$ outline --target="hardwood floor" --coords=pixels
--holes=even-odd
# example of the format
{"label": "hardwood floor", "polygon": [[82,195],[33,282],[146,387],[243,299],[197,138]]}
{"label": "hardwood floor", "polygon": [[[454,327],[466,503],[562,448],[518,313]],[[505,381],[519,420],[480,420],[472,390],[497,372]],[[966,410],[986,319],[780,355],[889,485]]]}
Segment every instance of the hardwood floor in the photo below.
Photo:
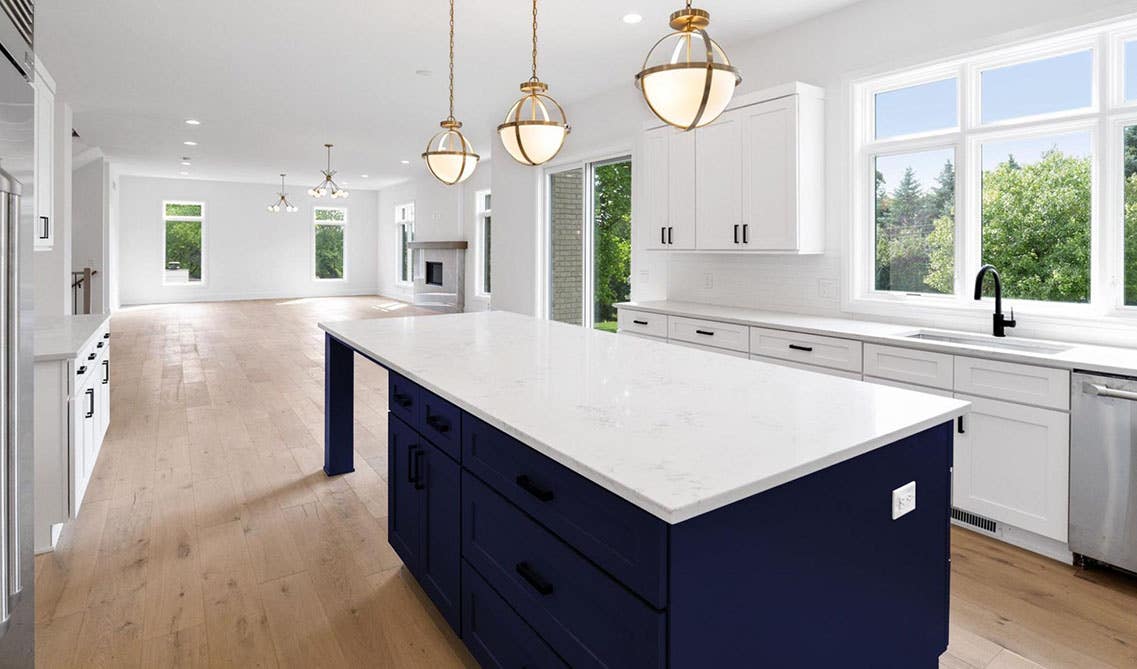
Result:
{"label": "hardwood floor", "polygon": [[[56,552],[36,557],[36,660],[40,667],[361,667],[476,667],[386,544],[386,374],[361,358],[356,365],[356,472],[329,480],[322,472],[323,337],[316,320],[395,317],[416,313],[414,308],[381,298],[323,298],[138,307],[122,311],[112,319],[112,421],[79,518],[64,529]],[[954,528],[951,645],[940,668],[1137,667],[1137,579],[1099,572],[1084,572]]]}

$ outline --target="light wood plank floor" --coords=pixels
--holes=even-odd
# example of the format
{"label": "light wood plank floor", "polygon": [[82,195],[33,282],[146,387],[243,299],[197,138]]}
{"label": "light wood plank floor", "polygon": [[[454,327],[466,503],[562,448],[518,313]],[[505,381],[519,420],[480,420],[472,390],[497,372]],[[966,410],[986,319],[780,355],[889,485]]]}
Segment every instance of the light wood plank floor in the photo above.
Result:
{"label": "light wood plank floor", "polygon": [[[64,529],[57,551],[36,559],[37,665],[41,667],[471,667],[476,666],[386,545],[386,374],[378,367],[358,358],[356,380],[356,472],[330,480],[322,474],[323,337],[316,320],[395,317],[416,313],[414,308],[382,298],[325,298],[142,307],[124,310],[112,320],[112,422],[79,518]],[[940,668],[1137,667],[1137,580],[1105,573],[1079,571],[964,531],[953,529],[952,638]]]}

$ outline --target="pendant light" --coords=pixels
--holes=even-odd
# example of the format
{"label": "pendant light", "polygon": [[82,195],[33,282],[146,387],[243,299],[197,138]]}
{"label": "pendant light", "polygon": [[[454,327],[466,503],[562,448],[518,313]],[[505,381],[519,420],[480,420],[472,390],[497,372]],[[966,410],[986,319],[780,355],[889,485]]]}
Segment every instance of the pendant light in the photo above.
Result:
{"label": "pendant light", "polygon": [[478,154],[474,153],[472,146],[461,132],[462,123],[454,118],[454,0],[450,0],[449,27],[449,116],[439,124],[444,129],[431,138],[422,156],[431,174],[445,185],[455,185],[469,178],[476,168],[479,158]]}
{"label": "pendant light", "polygon": [[286,174],[281,172],[281,190],[277,195],[278,197],[276,201],[266,207],[270,213],[279,213],[283,207],[284,211],[291,213],[298,211],[298,208],[291,204],[287,197],[284,182]]}
{"label": "pendant light", "polygon": [[325,144],[327,155],[327,168],[321,171],[324,177],[323,181],[316,186],[308,190],[308,194],[312,197],[317,198],[322,198],[330,194],[330,197],[334,199],[347,198],[350,194],[334,182],[333,177],[337,172],[331,169],[331,154],[332,144]]}
{"label": "pendant light", "polygon": [[[537,0],[532,1],[532,77],[519,86],[524,95],[510,108],[504,123],[498,126],[499,135],[507,151],[518,162],[532,166],[545,163],[557,155],[571,129],[567,122],[563,108],[552,98],[545,94],[549,87],[537,77]],[[550,110],[555,110],[555,116],[550,116]]]}
{"label": "pendant light", "polygon": [[686,7],[671,14],[670,25],[673,31],[655,44],[645,59],[643,68],[634,78],[652,112],[663,121],[686,131],[711,123],[722,113],[732,98],[735,87],[742,81],[738,69],[733,66],[719,45],[705,32],[710,20],[708,12],[691,6],[691,0],[687,0]]}

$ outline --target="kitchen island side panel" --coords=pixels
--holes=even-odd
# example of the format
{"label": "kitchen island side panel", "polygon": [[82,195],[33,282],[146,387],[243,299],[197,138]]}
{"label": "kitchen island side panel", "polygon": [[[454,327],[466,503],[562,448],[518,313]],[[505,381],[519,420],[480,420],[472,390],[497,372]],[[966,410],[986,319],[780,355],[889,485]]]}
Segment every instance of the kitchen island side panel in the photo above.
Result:
{"label": "kitchen island side panel", "polygon": [[[933,669],[948,643],[950,556],[949,526],[953,425],[946,423],[670,528],[670,666],[675,669],[712,666],[841,667],[852,658],[872,658],[874,668]],[[912,481],[917,482],[916,510],[892,520],[892,491]]]}

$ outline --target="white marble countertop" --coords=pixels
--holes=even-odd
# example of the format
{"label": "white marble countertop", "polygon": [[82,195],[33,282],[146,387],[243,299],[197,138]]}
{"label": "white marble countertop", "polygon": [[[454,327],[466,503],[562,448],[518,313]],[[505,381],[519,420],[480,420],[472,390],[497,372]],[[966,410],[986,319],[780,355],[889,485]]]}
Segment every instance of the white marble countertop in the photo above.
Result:
{"label": "white marble countertop", "polygon": [[36,317],[34,331],[35,361],[61,360],[75,358],[91,339],[109,320],[111,314],[92,314],[86,315],[43,317]]}
{"label": "white marble countertop", "polygon": [[351,346],[659,518],[674,524],[780,485],[955,418],[966,412],[967,402],[755,362],[746,365],[726,356],[501,312],[486,312],[423,317],[320,323],[320,327]]}
{"label": "white marble countertop", "polygon": [[[1029,364],[1062,369],[1091,371],[1123,375],[1137,375],[1137,348],[1114,347],[1017,338],[1011,332],[1006,340],[1031,344],[1063,344],[1069,346],[1067,350],[1055,353],[1008,349],[997,349],[973,345],[910,338],[905,336],[921,330],[950,331],[935,328],[769,311],[686,302],[661,300],[619,303],[617,307],[677,316],[728,322],[737,324],[856,339],[865,342]],[[959,336],[975,337],[977,333],[960,331]]]}

